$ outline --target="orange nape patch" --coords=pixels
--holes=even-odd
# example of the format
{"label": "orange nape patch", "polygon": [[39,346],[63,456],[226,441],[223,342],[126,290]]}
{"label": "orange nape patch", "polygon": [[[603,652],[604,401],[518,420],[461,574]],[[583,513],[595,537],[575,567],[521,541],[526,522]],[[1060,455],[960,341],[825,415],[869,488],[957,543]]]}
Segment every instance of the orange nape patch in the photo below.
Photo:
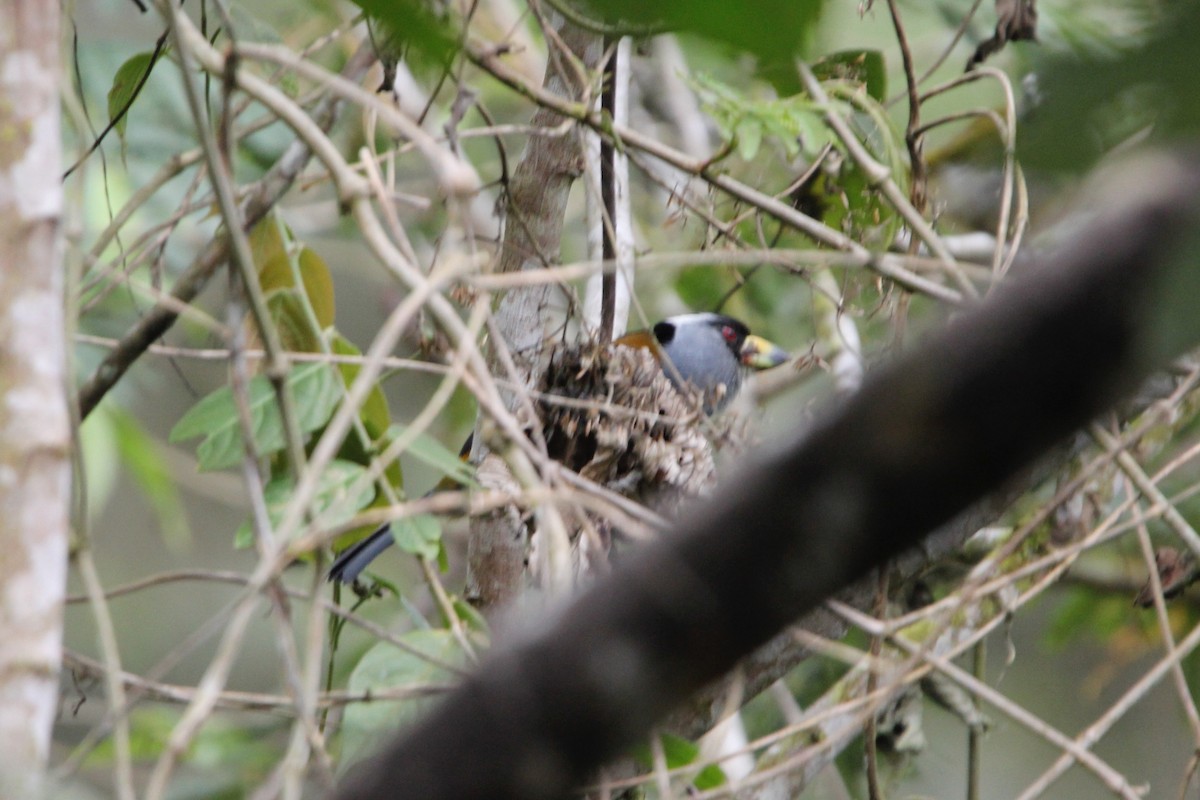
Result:
{"label": "orange nape patch", "polygon": [[641,349],[650,350],[657,353],[659,347],[659,343],[650,330],[638,330],[626,334],[614,340],[614,344],[636,349]]}

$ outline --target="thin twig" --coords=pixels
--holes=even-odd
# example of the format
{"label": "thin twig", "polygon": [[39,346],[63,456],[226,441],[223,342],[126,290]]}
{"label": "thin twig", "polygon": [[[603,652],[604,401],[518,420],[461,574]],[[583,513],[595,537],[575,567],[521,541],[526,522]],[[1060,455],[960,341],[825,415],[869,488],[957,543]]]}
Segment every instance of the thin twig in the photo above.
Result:
{"label": "thin twig", "polygon": [[[616,226],[617,214],[616,205],[617,191],[616,148],[609,137],[600,137],[600,177],[602,206],[601,223],[602,257],[605,261],[615,261],[617,257]],[[602,71],[601,113],[615,122],[619,51],[617,45],[618,39],[605,38],[605,49],[610,52]],[[601,304],[598,337],[600,344],[607,344],[613,340],[618,276],[616,271],[606,271],[602,273]]]}
{"label": "thin twig", "polygon": [[[973,725],[968,728],[967,781],[967,789],[966,796],[967,800],[981,800],[981,791],[982,769],[981,763],[982,747],[982,739],[985,732],[982,727]],[[986,661],[986,639],[980,639],[972,649],[972,675],[977,681],[984,682]],[[980,700],[977,695],[972,695],[972,701],[977,708]]]}
{"label": "thin twig", "polygon": [[[867,789],[870,800],[883,800],[883,795],[879,779],[877,745],[877,715],[873,713],[867,717],[864,735],[866,758]],[[875,617],[881,620],[885,619],[888,600],[888,579],[886,568],[880,568],[877,573],[877,579],[875,605]],[[872,661],[879,659],[882,645],[882,635],[872,635],[868,652]],[[876,671],[872,670],[867,674],[866,691],[868,695],[876,694],[878,677]]]}
{"label": "thin twig", "polygon": [[109,606],[89,547],[85,547],[75,555],[75,564],[82,577],[95,623],[102,656],[104,660],[104,671],[109,704],[108,715],[113,721],[113,770],[116,795],[121,800],[134,800],[136,794],[133,782],[129,723],[127,717],[117,710],[124,708],[127,702],[123,682],[117,677],[122,670],[120,652]]}
{"label": "thin twig", "polygon": [[922,145],[923,138],[920,132],[920,99],[918,95],[918,81],[916,76],[912,54],[896,0],[887,0],[889,13],[892,20],[901,57],[905,77],[909,103],[905,139],[910,161],[910,200],[915,210],[920,214],[924,214],[926,209],[927,193],[926,185],[927,177]]}

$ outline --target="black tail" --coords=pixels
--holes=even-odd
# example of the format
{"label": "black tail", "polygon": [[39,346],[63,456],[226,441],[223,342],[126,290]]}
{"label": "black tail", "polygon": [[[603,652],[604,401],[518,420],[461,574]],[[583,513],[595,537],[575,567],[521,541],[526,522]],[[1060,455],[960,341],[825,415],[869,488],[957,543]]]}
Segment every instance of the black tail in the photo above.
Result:
{"label": "black tail", "polygon": [[[346,584],[353,583],[364,569],[378,556],[393,544],[394,540],[390,532],[390,523],[385,523],[370,535],[338,554],[328,574],[328,579]],[[445,478],[435,488],[426,493],[426,498],[437,491],[451,489],[457,485],[452,479]],[[473,441],[473,432],[466,440],[460,449],[459,456],[465,462],[470,454]]]}
{"label": "black tail", "polygon": [[386,523],[365,538],[339,553],[329,571],[328,579],[346,584],[353,583],[364,569],[379,555],[395,543],[390,530],[390,523]]}

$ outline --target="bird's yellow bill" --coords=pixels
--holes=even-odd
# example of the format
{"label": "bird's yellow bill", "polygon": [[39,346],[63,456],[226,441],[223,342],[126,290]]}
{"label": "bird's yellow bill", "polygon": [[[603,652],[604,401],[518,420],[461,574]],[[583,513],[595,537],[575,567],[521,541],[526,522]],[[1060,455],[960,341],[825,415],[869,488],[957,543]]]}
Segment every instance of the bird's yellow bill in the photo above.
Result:
{"label": "bird's yellow bill", "polygon": [[787,351],[775,344],[761,337],[753,335],[747,335],[744,341],[740,353],[740,359],[742,364],[755,369],[766,369],[780,365],[790,360],[790,355]]}

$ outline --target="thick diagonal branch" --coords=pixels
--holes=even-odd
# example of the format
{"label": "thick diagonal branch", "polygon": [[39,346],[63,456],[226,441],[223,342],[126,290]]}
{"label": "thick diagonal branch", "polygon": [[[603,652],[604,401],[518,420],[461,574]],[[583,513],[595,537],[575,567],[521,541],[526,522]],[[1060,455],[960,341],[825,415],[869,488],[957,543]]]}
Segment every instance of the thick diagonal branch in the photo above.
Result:
{"label": "thick diagonal branch", "polygon": [[1200,338],[1200,321],[1190,303],[1200,289],[1195,263],[1200,205],[1200,160],[1164,157],[1137,166],[1124,183],[1093,194],[1123,201],[1052,258],[864,385],[862,391],[805,436],[748,467],[715,498],[683,517],[676,530],[637,554],[563,610],[554,625],[527,640],[495,652],[437,711],[357,771],[336,796],[344,800],[384,797],[395,785],[421,798],[558,798],[644,734],[673,708],[826,597],[911,546],[1135,387],[1146,374]]}

